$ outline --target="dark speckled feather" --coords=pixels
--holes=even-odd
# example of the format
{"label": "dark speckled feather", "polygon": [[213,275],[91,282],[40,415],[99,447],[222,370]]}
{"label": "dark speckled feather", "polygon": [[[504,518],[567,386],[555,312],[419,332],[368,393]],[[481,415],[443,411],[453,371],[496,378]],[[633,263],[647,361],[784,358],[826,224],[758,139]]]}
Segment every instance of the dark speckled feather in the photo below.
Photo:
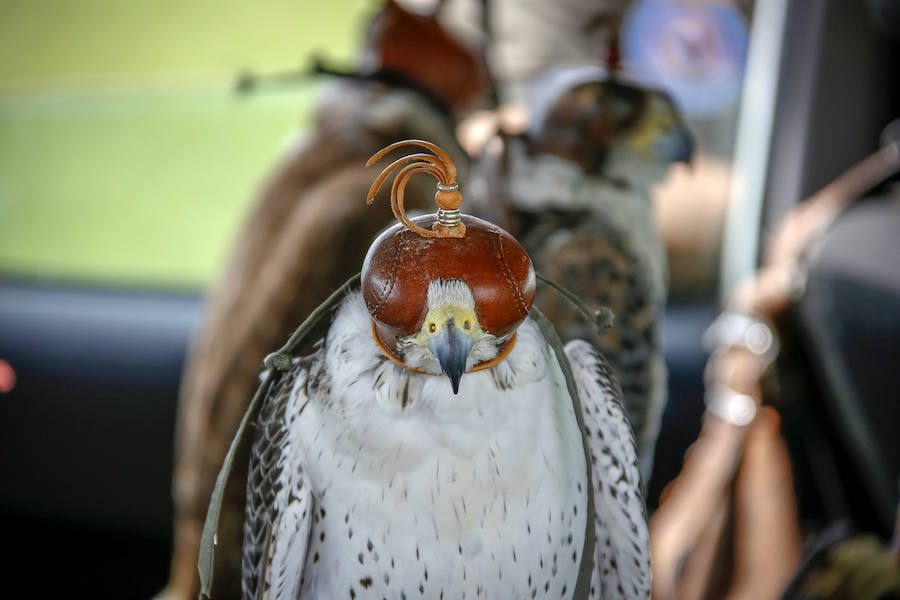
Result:
{"label": "dark speckled feather", "polygon": [[665,370],[659,333],[666,297],[667,267],[663,244],[653,219],[649,188],[664,177],[671,162],[689,160],[692,147],[688,133],[673,104],[664,94],[595,67],[552,69],[536,84],[531,106],[532,124],[526,135],[501,135],[486,146],[477,167],[473,198],[476,211],[504,223],[530,253],[537,271],[577,294],[593,310],[607,305],[616,314],[612,329],[599,337],[568,303],[547,289],[539,290],[535,303],[554,324],[563,340],[586,339],[603,353],[621,382],[626,410],[638,441],[642,472],[647,478],[652,470],[652,456],[666,396]]}
{"label": "dark speckled feather", "polygon": [[292,590],[299,590],[296,574],[302,570],[310,528],[309,514],[313,507],[310,485],[304,475],[303,466],[292,460],[296,452],[291,428],[306,405],[310,392],[328,395],[327,379],[322,377],[321,351],[310,356],[297,360],[291,369],[281,374],[265,399],[257,419],[248,472],[247,499],[242,562],[242,596],[246,599],[268,598],[270,591],[277,597],[296,597]]}

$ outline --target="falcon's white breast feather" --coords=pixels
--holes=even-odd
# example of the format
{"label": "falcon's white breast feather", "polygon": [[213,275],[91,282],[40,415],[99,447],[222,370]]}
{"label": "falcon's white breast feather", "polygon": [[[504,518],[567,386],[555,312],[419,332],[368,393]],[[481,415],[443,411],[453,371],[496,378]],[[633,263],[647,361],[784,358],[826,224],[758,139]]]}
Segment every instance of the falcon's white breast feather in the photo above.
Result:
{"label": "falcon's white breast feather", "polygon": [[[516,345],[505,360],[490,369],[464,374],[456,396],[444,377],[414,373],[387,360],[373,341],[369,315],[359,292],[343,301],[321,350],[282,375],[261,410],[260,437],[254,442],[250,486],[248,493],[249,548],[245,542],[245,573],[268,568],[261,598],[347,599],[382,598],[572,598],[583,547],[587,513],[587,481],[581,437],[560,366],[531,318],[519,326]],[[598,460],[593,485],[598,499],[596,589],[605,598],[648,598],[647,578],[625,561],[646,559],[646,527],[633,447],[618,400],[608,398],[589,356],[577,347],[570,349],[588,424],[608,445],[597,446],[593,435],[590,448]],[[267,463],[283,474],[270,480],[260,475]],[[611,499],[606,477],[618,476],[610,482],[621,505]],[[618,561],[619,579],[604,576]],[[264,422],[283,418],[281,427]],[[268,531],[261,516],[271,519]],[[258,548],[272,548],[262,557]]]}

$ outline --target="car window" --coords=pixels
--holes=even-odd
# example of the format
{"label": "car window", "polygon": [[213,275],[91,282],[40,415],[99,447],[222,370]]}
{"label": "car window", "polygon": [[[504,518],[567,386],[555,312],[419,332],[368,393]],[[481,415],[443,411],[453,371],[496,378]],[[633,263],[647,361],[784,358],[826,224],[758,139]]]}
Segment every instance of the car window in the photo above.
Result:
{"label": "car window", "polygon": [[338,61],[351,60],[367,8],[361,1],[337,0],[327,3],[271,2],[264,11],[252,3],[216,0],[137,2],[102,0],[90,2],[38,0],[4,5],[0,22],[0,275],[150,286],[200,288],[213,279],[226,247],[253,192],[290,136],[302,130],[310,117],[319,81],[313,79],[258,94],[238,95],[233,90],[240,71],[278,72],[304,67],[314,52]]}

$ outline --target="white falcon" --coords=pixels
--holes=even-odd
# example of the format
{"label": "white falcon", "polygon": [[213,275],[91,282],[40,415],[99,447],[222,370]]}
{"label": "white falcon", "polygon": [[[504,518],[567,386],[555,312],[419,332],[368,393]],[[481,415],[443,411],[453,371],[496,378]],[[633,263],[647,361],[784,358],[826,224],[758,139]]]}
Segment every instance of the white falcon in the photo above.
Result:
{"label": "white falcon", "polygon": [[[560,362],[535,320],[529,315],[503,336],[489,333],[489,313],[478,292],[460,279],[424,276],[422,316],[416,330],[396,338],[395,357],[378,337],[372,302],[360,292],[349,293],[339,307],[325,338],[313,355],[297,359],[277,378],[260,411],[250,464],[243,564],[244,598],[360,599],[469,598],[574,598],[589,517],[596,539],[587,598],[648,599],[650,578],[646,516],[633,436],[622,406],[621,391],[605,360],[583,341],[570,342],[565,348],[581,404],[592,471],[589,483],[582,436]],[[500,254],[512,252],[498,229],[478,219],[463,217],[471,232],[481,226]],[[398,225],[381,236],[405,234],[398,247],[405,248],[416,235]],[[594,514],[588,515],[588,488],[593,492]],[[423,264],[443,266],[416,253]],[[432,215],[412,220],[427,226]],[[396,272],[402,249],[391,267]]]}

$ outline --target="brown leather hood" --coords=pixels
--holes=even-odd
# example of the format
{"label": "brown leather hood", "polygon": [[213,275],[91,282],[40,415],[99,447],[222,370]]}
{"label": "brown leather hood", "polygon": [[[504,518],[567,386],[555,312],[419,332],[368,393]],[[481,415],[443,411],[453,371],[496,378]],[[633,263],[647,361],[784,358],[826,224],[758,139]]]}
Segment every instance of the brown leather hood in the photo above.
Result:
{"label": "brown leather hood", "polygon": [[[365,302],[383,341],[396,343],[396,338],[412,334],[419,330],[427,310],[426,300],[429,283],[436,280],[460,280],[468,285],[474,295],[476,315],[482,328],[493,335],[502,336],[512,333],[528,315],[535,292],[535,275],[532,262],[522,246],[505,231],[486,221],[463,214],[466,232],[463,238],[423,237],[398,223],[380,235],[370,247],[362,268],[362,290]],[[434,214],[411,219],[419,226],[429,230],[436,219]]]}

